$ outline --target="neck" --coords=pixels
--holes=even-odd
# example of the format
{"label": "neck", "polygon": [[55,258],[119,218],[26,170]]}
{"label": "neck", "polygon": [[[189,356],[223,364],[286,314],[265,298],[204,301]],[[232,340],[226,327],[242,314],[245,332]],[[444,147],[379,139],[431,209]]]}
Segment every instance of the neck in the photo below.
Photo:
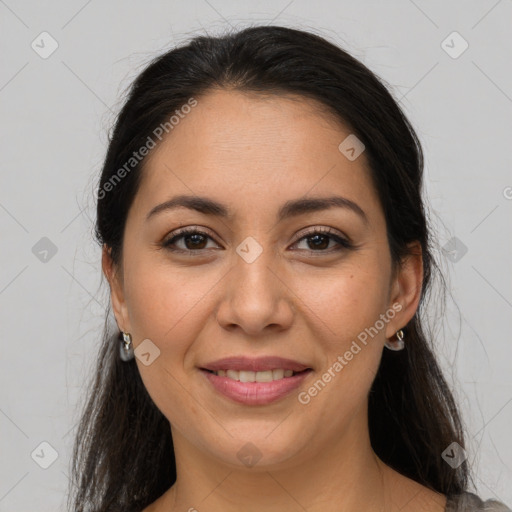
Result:
{"label": "neck", "polygon": [[296,456],[277,466],[261,466],[257,464],[251,468],[233,467],[199,450],[173,428],[172,432],[178,475],[176,483],[163,497],[161,511],[206,509],[210,512],[237,512],[241,510],[264,510],[268,512],[287,510],[305,510],[309,512],[360,511],[386,511],[392,508],[385,505],[390,500],[386,490],[386,477],[389,469],[376,455],[371,448],[366,418],[362,417],[359,421],[353,421],[344,434],[332,445],[320,449],[310,450],[315,454],[301,458]]}

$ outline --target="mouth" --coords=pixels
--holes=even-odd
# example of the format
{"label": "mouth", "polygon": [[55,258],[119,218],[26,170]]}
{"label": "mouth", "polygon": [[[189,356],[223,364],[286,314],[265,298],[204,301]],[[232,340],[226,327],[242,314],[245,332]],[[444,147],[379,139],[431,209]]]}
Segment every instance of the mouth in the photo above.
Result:
{"label": "mouth", "polygon": [[299,387],[314,369],[299,362],[278,357],[271,357],[249,358],[242,356],[221,359],[202,366],[198,368],[206,378],[212,389],[222,396],[232,401],[246,405],[265,405],[283,399]]}
{"label": "mouth", "polygon": [[262,371],[240,370],[234,370],[230,369],[213,371],[202,367],[202,370],[210,373],[219,377],[225,377],[232,380],[242,382],[256,382],[263,383],[270,382],[292,377],[299,374],[310,371],[310,368],[300,371],[294,371],[290,369],[275,369]]}
{"label": "mouth", "polygon": [[236,356],[231,357],[227,357],[202,365],[201,369],[215,372],[222,371],[226,372],[230,370],[240,372],[246,372],[263,373],[267,371],[278,371],[282,370],[286,373],[281,378],[293,375],[288,372],[300,372],[307,369],[312,369],[307,365],[297,361],[276,356],[262,356],[258,357]]}

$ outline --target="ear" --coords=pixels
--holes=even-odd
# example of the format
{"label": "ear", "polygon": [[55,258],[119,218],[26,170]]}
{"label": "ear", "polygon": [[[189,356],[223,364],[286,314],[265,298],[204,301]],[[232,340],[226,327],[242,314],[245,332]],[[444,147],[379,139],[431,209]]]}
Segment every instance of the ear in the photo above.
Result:
{"label": "ear", "polygon": [[[389,307],[394,309],[397,313],[394,317],[388,324],[386,331],[386,338],[393,338],[398,330],[404,327],[413,317],[417,310],[421,296],[422,285],[423,281],[423,261],[421,244],[417,241],[408,245],[410,253],[403,258],[392,279]],[[398,311],[398,304],[401,304],[401,309]]]}
{"label": "ear", "polygon": [[120,330],[126,332],[130,332],[130,326],[126,303],[124,298],[123,283],[122,278],[114,264],[111,257],[111,249],[104,243],[102,251],[102,267],[104,275],[109,283],[111,300],[113,310],[117,324]]}

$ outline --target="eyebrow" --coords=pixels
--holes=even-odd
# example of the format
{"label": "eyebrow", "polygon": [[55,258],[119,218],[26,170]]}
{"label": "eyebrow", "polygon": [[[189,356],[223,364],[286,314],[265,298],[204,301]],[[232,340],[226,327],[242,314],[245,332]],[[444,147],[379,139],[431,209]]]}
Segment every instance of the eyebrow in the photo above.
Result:
{"label": "eyebrow", "polygon": [[[325,210],[335,207],[343,208],[351,211],[355,213],[363,220],[365,224],[369,223],[368,218],[363,210],[358,204],[347,198],[340,196],[328,196],[330,197],[310,198],[303,198],[295,200],[290,200],[283,204],[278,213],[277,218],[279,222],[289,218],[313,212]],[[203,214],[224,218],[232,218],[233,214],[229,208],[214,200],[206,197],[193,196],[189,195],[180,195],[174,197],[167,201],[156,206],[147,214],[146,221],[158,214],[162,212],[182,207],[197,211]]]}

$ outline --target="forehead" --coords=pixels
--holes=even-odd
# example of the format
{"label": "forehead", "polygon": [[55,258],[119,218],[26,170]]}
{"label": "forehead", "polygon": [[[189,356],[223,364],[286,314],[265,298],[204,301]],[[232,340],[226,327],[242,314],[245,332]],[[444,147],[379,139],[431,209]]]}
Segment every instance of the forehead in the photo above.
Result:
{"label": "forehead", "polygon": [[[244,161],[248,156],[257,158],[267,165],[282,159],[291,160],[306,156],[310,158],[317,156],[328,148],[337,149],[338,140],[345,130],[332,114],[327,114],[325,107],[312,100],[296,95],[275,95],[235,91],[215,90],[198,99],[198,104],[169,134],[156,152],[155,157],[168,157],[170,152],[180,152],[180,156],[187,151],[188,161],[193,161],[195,157],[204,163],[211,159],[219,159],[223,162],[231,162]],[[257,166],[257,161],[246,162],[253,171]]]}
{"label": "forehead", "polygon": [[352,133],[321,105],[314,101],[300,96],[286,96],[223,90],[211,92],[197,99],[197,105],[178,122],[146,159],[138,199],[147,207],[170,196],[182,193],[215,196],[224,202],[239,201],[241,206],[264,201],[265,205],[307,195],[326,195],[335,192],[359,202],[373,202],[377,200],[371,181],[364,152],[355,160],[351,161],[339,150],[339,145]]}

